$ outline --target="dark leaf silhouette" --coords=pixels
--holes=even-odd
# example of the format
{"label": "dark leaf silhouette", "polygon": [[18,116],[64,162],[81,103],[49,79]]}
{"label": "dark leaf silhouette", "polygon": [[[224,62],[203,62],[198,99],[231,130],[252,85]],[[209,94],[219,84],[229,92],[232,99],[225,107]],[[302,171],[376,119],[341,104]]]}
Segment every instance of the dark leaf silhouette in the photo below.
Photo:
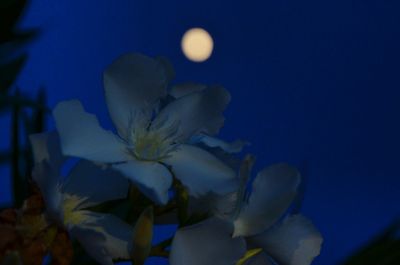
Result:
{"label": "dark leaf silhouette", "polygon": [[391,225],[384,231],[368,244],[360,249],[360,250],[346,260],[342,265],[396,265],[400,264],[400,240],[399,236],[400,230],[400,220]]}
{"label": "dark leaf silhouette", "polygon": [[0,65],[0,93],[6,93],[10,88],[14,82],[21,70],[23,66],[26,61],[27,57],[26,55],[23,55],[11,62],[6,64]]}
{"label": "dark leaf silhouette", "polygon": [[27,4],[27,0],[2,0],[0,3],[0,43],[8,41],[13,38],[13,32]]}

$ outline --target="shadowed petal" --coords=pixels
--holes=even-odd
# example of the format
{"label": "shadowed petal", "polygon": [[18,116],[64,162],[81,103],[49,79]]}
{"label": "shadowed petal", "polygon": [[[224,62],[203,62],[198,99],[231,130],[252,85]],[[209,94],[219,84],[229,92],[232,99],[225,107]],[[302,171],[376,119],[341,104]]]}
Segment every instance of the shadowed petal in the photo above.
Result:
{"label": "shadowed petal", "polygon": [[103,247],[107,252],[113,259],[126,259],[130,258],[130,254],[132,250],[133,227],[129,225],[117,217],[111,214],[106,214],[94,213],[92,214],[96,219],[95,223],[89,224],[89,226],[94,228],[97,231],[102,234],[105,239]]}
{"label": "shadowed petal", "polygon": [[246,253],[246,245],[244,239],[239,237],[235,238],[231,238],[232,228],[230,223],[220,220],[216,218],[212,218],[198,224],[180,229],[176,233],[171,247],[170,260],[169,259],[171,265],[202,265],[206,264],[219,265],[233,265]]}
{"label": "shadowed petal", "polygon": [[165,122],[164,126],[171,124],[179,124],[178,133],[182,138],[184,140],[188,139],[194,134],[202,132],[212,135],[216,134],[223,125],[224,121],[223,112],[230,100],[230,96],[226,89],[217,86],[215,87],[210,87],[199,92],[195,92],[179,98],[169,104],[163,109],[161,111],[154,122],[153,126],[158,127]]}
{"label": "shadowed petal", "polygon": [[154,58],[156,60],[163,66],[166,77],[168,82],[172,81],[175,77],[175,72],[174,68],[172,64],[168,58],[163,56],[158,56]]}
{"label": "shadowed petal", "polygon": [[277,164],[266,168],[259,173],[253,183],[252,188],[252,192],[250,196],[248,204],[243,207],[238,217],[235,221],[235,236],[245,236],[254,235],[263,231],[276,222],[285,212],[292,202],[296,194],[301,179],[298,170],[286,164]]}
{"label": "shadowed petal", "polygon": [[166,95],[166,90],[169,74],[165,67],[165,61],[161,60],[156,60],[141,54],[133,53],[129,53],[120,57],[109,66],[104,72],[104,84],[106,100],[110,115],[119,132],[122,137],[126,136],[126,130],[129,126],[132,113],[135,109],[146,108],[151,108],[157,103],[160,98]]}
{"label": "shadowed petal", "polygon": [[182,83],[184,84],[179,84],[172,87],[169,93],[169,94],[175,98],[179,98],[190,94],[192,93],[201,91],[207,88],[207,86],[203,84],[193,83]]}
{"label": "shadowed petal", "polygon": [[113,168],[119,171],[132,181],[144,194],[154,201],[161,204],[166,204],[169,198],[168,194],[168,190],[172,183],[172,178],[169,172],[166,167],[158,163],[153,162],[137,161],[132,160],[121,164],[113,165]]}
{"label": "shadowed petal", "polygon": [[280,224],[265,232],[249,239],[250,242],[255,245],[262,248],[280,264],[285,265],[310,265],[315,257],[319,255],[323,240],[321,235],[319,232],[309,220],[303,216],[299,215],[295,215],[289,217]]}
{"label": "shadowed petal", "polygon": [[47,161],[43,161],[43,162],[35,164],[32,173],[32,177],[35,182],[38,186],[42,194],[46,207],[46,211],[50,216],[54,218],[58,218],[60,207],[59,207],[62,199],[62,195],[60,191],[58,186],[59,180],[59,175],[54,168],[50,166],[50,165]]}
{"label": "shadowed petal", "polygon": [[113,265],[112,257],[104,247],[106,240],[104,235],[92,229],[75,226],[70,230],[71,236],[77,239],[81,245],[89,255],[101,265]]}
{"label": "shadowed petal", "polygon": [[255,162],[255,156],[248,154],[243,160],[240,167],[238,179],[239,179],[239,185],[238,189],[233,192],[226,195],[216,196],[213,200],[214,214],[220,218],[227,219],[232,221],[236,219],[240,213],[242,207],[245,202],[246,189],[249,178],[250,179],[253,166]]}
{"label": "shadowed petal", "polygon": [[126,161],[125,144],[115,135],[111,131],[107,131],[100,127],[98,120],[95,116],[86,112],[85,111],[81,103],[77,100],[60,102],[53,111],[53,114],[61,141],[62,150],[65,155],[73,156],[87,159],[92,161],[109,163],[114,162]]}
{"label": "shadowed petal", "polygon": [[91,223],[85,223],[81,225],[72,227],[70,231],[71,235],[77,239],[90,256],[103,265],[113,265],[112,259],[126,259],[130,258],[130,254],[132,251],[132,246],[131,242],[133,235],[133,227],[132,227],[113,215],[108,214],[92,213],[91,215],[96,219]]}
{"label": "shadowed petal", "polygon": [[57,132],[54,131],[52,132],[33,134],[29,136],[32,148],[34,161],[35,163],[39,163],[45,161],[46,161],[54,168],[57,173],[60,169],[65,158],[62,154],[60,144],[59,137]]}
{"label": "shadowed petal", "polygon": [[243,147],[250,144],[246,142],[241,140],[236,140],[232,142],[227,142],[222,140],[218,138],[213,137],[203,134],[199,134],[201,135],[195,135],[195,136],[191,138],[190,143],[202,143],[209,147],[213,148],[217,147],[228,153],[238,153],[242,151]]}
{"label": "shadowed petal", "polygon": [[124,198],[126,197],[129,189],[129,180],[113,169],[104,169],[88,161],[81,160],[72,170],[63,186],[63,192],[70,194],[74,194],[81,198],[88,198],[84,203],[79,206],[82,208],[89,207],[106,201]]}
{"label": "shadowed petal", "polygon": [[163,162],[173,167],[171,168],[177,178],[189,189],[189,193],[193,196],[198,196],[203,195],[209,192],[213,192],[219,194],[226,194],[236,189],[238,185],[238,180],[234,171],[211,154],[199,148],[188,145],[180,145],[176,151],[172,153],[170,157],[165,159]]}

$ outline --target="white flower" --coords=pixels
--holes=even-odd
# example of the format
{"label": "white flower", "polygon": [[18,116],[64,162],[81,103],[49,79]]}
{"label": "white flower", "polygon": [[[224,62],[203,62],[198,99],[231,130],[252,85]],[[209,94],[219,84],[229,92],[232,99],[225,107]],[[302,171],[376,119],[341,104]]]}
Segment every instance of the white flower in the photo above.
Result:
{"label": "white flower", "polygon": [[[78,240],[84,249],[98,262],[103,265],[113,265],[113,259],[123,258],[127,260],[130,256],[133,228],[116,217],[110,214],[95,213],[84,209],[108,201],[127,197],[129,182],[115,171],[102,169],[88,161],[81,160],[71,171],[64,182],[60,176],[60,171],[65,159],[62,155],[59,146],[57,132],[31,135],[30,139],[32,144],[35,162],[33,173],[33,179],[41,190],[45,203],[47,216],[50,220],[67,229],[72,237]],[[92,184],[96,183],[95,189]]]}
{"label": "white flower", "polygon": [[231,234],[233,229],[232,224],[221,219],[212,218],[197,224],[179,229],[176,233],[174,237],[169,258],[169,264],[174,265],[206,265],[210,264],[215,265],[234,265],[246,252],[246,243],[243,237],[232,238]]}
{"label": "white flower", "polygon": [[[241,265],[270,265],[274,264],[285,265],[309,265],[315,257],[319,255],[323,239],[319,232],[308,219],[300,215],[289,215],[282,222],[278,222],[291,204],[296,195],[297,189],[300,183],[300,175],[296,169],[285,164],[277,164],[266,168],[257,175],[252,186],[252,192],[247,203],[243,199],[243,188],[234,193],[213,200],[209,206],[219,218],[214,217],[200,224],[178,230],[172,243],[170,265],[182,265],[186,264],[197,265],[211,264],[216,265],[230,265],[234,264]],[[253,162],[251,158],[244,161],[240,173],[241,180],[248,180]],[[247,250],[256,250],[256,255],[243,259]]]}
{"label": "white flower", "polygon": [[206,145],[217,146],[231,152],[239,152],[243,142],[226,143],[211,136],[218,132],[224,121],[222,113],[230,99],[229,93],[220,86],[208,87],[200,85],[189,84],[173,87],[167,96],[167,85],[171,78],[173,71],[166,61],[161,59],[154,59],[134,53],[122,56],[106,69],[104,76],[105,95],[110,115],[118,132],[118,136],[101,128],[96,117],[86,112],[79,101],[75,100],[58,103],[53,113],[61,140],[62,151],[65,155],[78,157],[97,162],[112,164],[113,168],[121,172],[140,188],[142,192],[155,201],[164,204],[168,201],[168,190],[172,183],[170,168],[175,175],[188,189],[191,195],[198,196],[211,192],[223,194],[233,191],[237,186],[235,172],[211,154],[192,144],[201,142]]}

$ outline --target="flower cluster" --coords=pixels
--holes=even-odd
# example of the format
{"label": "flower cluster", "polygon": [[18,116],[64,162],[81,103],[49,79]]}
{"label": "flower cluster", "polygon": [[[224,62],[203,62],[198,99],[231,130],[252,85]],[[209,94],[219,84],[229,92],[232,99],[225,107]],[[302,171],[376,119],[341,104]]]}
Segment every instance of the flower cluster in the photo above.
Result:
{"label": "flower cluster", "polygon": [[[247,143],[242,141],[227,142],[215,137],[224,122],[223,112],[230,101],[230,94],[223,87],[189,83],[170,86],[175,73],[166,58],[152,58],[136,53],[130,53],[120,57],[104,71],[105,96],[110,116],[115,126],[115,132],[103,129],[94,115],[87,112],[78,100],[65,101],[58,104],[53,111],[57,131],[30,136],[35,164],[32,176],[39,189],[45,205],[43,226],[54,226],[67,232],[70,238],[79,243],[86,253],[100,264],[109,265],[116,261],[133,260],[135,264],[143,264],[148,256],[162,256],[168,258],[171,265],[266,265],[270,264],[291,265],[308,265],[319,254],[322,241],[321,235],[308,219],[298,214],[291,214],[289,209],[297,195],[302,176],[295,168],[286,164],[271,165],[252,177],[253,156],[247,155],[240,161],[239,154]],[[153,224],[172,223],[179,225],[174,237],[152,246]],[[69,170],[70,161],[75,162]]]}

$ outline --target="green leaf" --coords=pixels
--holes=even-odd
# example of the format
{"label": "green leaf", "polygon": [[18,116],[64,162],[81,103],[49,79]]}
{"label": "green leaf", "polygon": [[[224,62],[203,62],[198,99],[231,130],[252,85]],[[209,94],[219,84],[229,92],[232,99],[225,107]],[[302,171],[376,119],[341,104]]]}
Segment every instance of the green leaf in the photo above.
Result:
{"label": "green leaf", "polygon": [[144,210],[138,219],[135,226],[133,236],[133,249],[131,255],[132,260],[134,265],[143,265],[145,262],[151,251],[151,246],[153,235],[153,223],[154,219],[153,208],[154,207],[150,206]]}

